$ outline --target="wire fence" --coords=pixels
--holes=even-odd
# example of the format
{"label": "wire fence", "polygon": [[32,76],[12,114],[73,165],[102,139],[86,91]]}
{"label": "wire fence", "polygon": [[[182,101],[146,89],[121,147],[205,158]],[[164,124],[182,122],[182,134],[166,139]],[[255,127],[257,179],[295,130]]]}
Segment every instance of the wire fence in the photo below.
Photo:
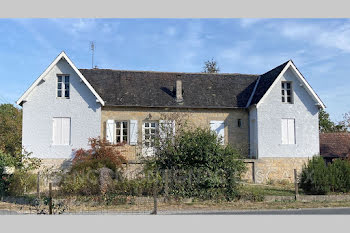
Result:
{"label": "wire fence", "polygon": [[[89,195],[68,195],[62,192],[58,182],[53,182],[47,180],[43,182],[42,178],[38,172],[37,177],[37,186],[35,192],[27,193],[21,197],[7,196],[5,195],[1,196],[0,209],[0,214],[13,215],[23,214],[42,215],[114,215],[112,214],[156,215],[160,211],[163,213],[179,213],[187,208],[192,206],[193,202],[193,198],[175,199],[170,197],[168,193],[168,187],[167,183],[163,184],[156,183],[153,187],[153,193],[149,192],[145,195],[132,195],[112,193]],[[295,200],[299,199],[297,173],[294,168],[294,174]],[[214,208],[213,203],[205,203],[210,207]],[[220,205],[216,205],[216,208]]]}

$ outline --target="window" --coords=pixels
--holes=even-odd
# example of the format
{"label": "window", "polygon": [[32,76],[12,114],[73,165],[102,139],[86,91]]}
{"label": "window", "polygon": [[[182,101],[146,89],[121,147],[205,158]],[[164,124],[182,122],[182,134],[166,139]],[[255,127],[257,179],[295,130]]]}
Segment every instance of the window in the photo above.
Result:
{"label": "window", "polygon": [[242,126],[242,121],[243,120],[239,119],[237,121],[237,127],[241,128]]}
{"label": "window", "polygon": [[123,143],[133,145],[137,145],[138,139],[138,125],[137,120],[120,120],[108,119],[106,122],[106,132],[105,130],[106,135],[106,139],[110,144]]}
{"label": "window", "polygon": [[292,103],[292,83],[290,82],[282,82],[282,86],[281,90],[282,94],[282,102],[285,103]]}
{"label": "window", "polygon": [[53,145],[68,145],[70,144],[71,128],[71,119],[69,118],[53,118]]}
{"label": "window", "polygon": [[156,122],[145,122],[144,125],[144,143],[145,147],[154,147],[155,143],[156,132],[157,126]]}
{"label": "window", "polygon": [[282,124],[281,122],[282,130],[282,144],[295,144],[295,120],[293,119],[282,119]]}
{"label": "window", "polygon": [[128,143],[128,136],[129,132],[128,129],[128,122],[126,121],[117,121],[115,122],[116,126],[116,143]]}
{"label": "window", "polygon": [[57,75],[57,97],[62,98],[69,98],[70,96],[69,76],[70,75]]}

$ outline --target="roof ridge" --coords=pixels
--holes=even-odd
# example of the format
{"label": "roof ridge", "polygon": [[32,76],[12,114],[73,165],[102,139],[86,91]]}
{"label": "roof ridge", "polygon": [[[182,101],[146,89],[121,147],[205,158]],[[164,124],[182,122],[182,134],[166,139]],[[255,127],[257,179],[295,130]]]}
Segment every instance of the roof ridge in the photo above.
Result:
{"label": "roof ridge", "polygon": [[81,70],[87,70],[91,71],[96,70],[106,71],[107,70],[112,71],[127,72],[131,72],[156,73],[161,73],[178,74],[194,74],[211,75],[219,75],[217,76],[226,75],[238,75],[255,76],[260,76],[260,74],[252,74],[234,73],[211,73],[193,72],[181,72],[163,71],[154,71],[136,70],[126,70],[108,69],[103,69],[97,68],[99,69],[78,69]]}
{"label": "roof ridge", "polygon": [[292,61],[293,62],[291,59],[277,66],[266,72],[260,75],[262,75],[262,76],[268,73],[280,68],[285,66],[289,63],[288,62]]}

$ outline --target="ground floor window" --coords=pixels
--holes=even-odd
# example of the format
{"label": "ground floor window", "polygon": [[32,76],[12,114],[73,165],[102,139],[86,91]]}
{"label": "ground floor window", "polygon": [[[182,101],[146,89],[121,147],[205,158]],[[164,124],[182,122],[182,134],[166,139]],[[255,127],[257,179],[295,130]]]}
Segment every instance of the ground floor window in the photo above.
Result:
{"label": "ground floor window", "polygon": [[144,122],[144,145],[147,147],[154,147],[155,143],[156,131],[158,124],[155,122]]}
{"label": "ground floor window", "polygon": [[116,126],[116,143],[128,143],[128,121],[117,121],[115,122]]}

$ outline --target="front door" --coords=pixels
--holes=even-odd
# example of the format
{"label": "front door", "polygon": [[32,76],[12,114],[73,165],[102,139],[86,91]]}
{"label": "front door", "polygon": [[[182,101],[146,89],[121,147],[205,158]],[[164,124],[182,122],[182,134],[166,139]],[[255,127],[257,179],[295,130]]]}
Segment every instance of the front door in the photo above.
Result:
{"label": "front door", "polygon": [[155,140],[157,135],[158,129],[158,122],[154,121],[145,121],[147,122],[143,122],[142,133],[143,142],[142,145],[142,152],[143,156],[150,156],[154,155],[155,151]]}

